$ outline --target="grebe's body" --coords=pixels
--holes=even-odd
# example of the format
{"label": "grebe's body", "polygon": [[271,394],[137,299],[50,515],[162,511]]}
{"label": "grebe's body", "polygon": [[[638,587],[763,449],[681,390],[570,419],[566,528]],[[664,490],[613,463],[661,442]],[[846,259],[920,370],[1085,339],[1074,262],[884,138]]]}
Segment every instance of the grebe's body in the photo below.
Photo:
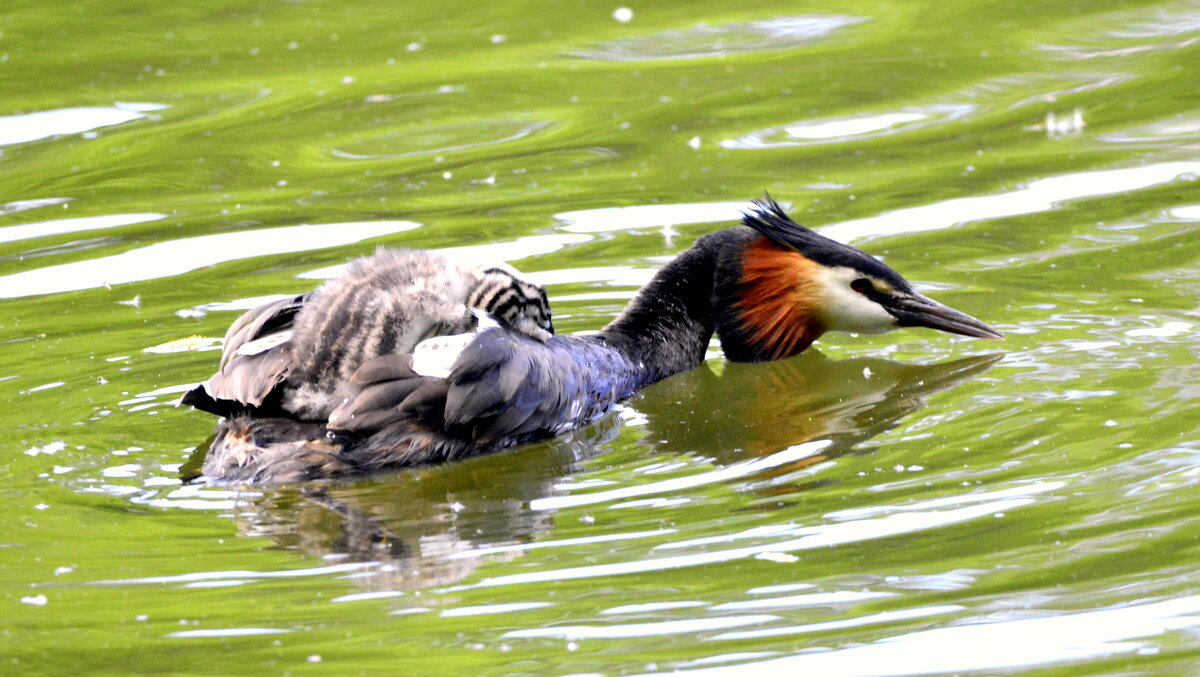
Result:
{"label": "grebe's body", "polygon": [[[1001,336],[982,322],[918,294],[898,273],[868,255],[797,225],[768,197],[746,216],[743,226],[706,235],[657,273],[614,321],[593,336],[548,337],[518,327],[530,323],[519,313],[445,344],[434,338],[409,349],[354,351],[354,355],[377,353],[350,369],[311,372],[291,367],[289,388],[304,393],[309,381],[323,384],[314,390],[335,395],[322,399],[324,410],[284,402],[283,411],[248,410],[221,423],[203,469],[210,478],[234,481],[285,481],[357,474],[383,469],[446,461],[494,451],[585,425],[644,386],[701,364],[713,332],[718,335],[727,358],[737,361],[777,360],[800,353],[825,331],[881,332],[904,326],[925,326],[970,336],[996,338]],[[320,320],[315,335],[356,347],[367,338],[346,322],[335,328]],[[435,365],[428,353],[444,346],[444,362]],[[296,326],[302,325],[307,304],[300,302]],[[415,314],[409,305],[401,316],[411,325]],[[352,291],[362,283],[346,280],[339,285]],[[236,322],[229,335],[236,340],[240,324]],[[302,359],[293,343],[291,360]],[[346,306],[336,301],[332,317]]]}

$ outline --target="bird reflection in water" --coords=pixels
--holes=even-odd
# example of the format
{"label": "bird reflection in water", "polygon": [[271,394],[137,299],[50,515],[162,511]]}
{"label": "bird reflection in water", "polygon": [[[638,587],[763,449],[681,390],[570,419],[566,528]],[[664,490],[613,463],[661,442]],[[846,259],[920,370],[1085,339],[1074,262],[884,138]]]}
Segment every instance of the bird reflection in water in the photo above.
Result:
{"label": "bird reflection in water", "polygon": [[[767,480],[846,453],[871,453],[860,444],[898,425],[905,416],[923,407],[927,396],[948,390],[984,373],[1004,356],[994,353],[923,365],[873,358],[832,360],[813,349],[795,358],[768,364],[747,365],[725,362],[720,374],[705,366],[653,386],[629,403],[644,419],[643,425],[629,427],[619,412],[611,412],[594,424],[546,442],[458,463],[414,469],[351,483],[307,483],[294,487],[265,488],[246,495],[233,514],[239,530],[244,536],[268,538],[279,547],[335,560],[380,562],[380,574],[359,579],[368,590],[414,590],[459,582],[486,562],[519,558],[525,546],[553,528],[554,510],[532,510],[529,502],[561,493],[555,486],[583,468],[583,462],[606,451],[619,435],[635,435],[659,453],[697,452],[724,466],[815,439],[831,442],[819,455],[764,471],[756,477]],[[772,483],[771,494],[801,492],[820,484],[798,478],[794,482]],[[203,460],[205,444],[193,456]]]}
{"label": "bird reflection in water", "polygon": [[[849,453],[866,454],[873,450],[860,444],[897,426],[905,416],[923,407],[927,396],[953,388],[987,371],[1003,358],[1004,353],[991,353],[926,365],[876,358],[831,359],[812,349],[792,359],[764,364],[725,363],[720,375],[705,367],[654,386],[636,405],[647,418],[647,438],[652,444],[678,451],[696,451],[724,464],[768,455],[787,447],[819,439],[830,442],[820,453],[763,471],[758,477],[766,480]],[[774,487],[775,492],[789,493],[817,485]],[[703,405],[695,410],[688,403]]]}

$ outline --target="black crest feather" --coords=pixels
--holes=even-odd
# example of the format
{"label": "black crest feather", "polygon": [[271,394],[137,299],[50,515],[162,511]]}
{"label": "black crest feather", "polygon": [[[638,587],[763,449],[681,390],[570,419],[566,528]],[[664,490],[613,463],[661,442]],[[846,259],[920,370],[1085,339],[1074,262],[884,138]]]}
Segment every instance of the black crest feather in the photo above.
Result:
{"label": "black crest feather", "polygon": [[847,267],[887,282],[901,292],[911,292],[911,285],[892,269],[865,252],[822,235],[793,221],[778,203],[765,192],[763,198],[753,200],[754,207],[749,211],[743,213],[743,223],[782,247],[792,249],[822,265],[832,267]]}

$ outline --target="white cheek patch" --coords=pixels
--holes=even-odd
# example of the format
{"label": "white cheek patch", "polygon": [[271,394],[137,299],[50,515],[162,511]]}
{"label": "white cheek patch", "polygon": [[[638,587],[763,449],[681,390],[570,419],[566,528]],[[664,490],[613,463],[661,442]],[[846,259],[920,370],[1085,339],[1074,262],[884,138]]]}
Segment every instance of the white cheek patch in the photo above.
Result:
{"label": "white cheek patch", "polygon": [[472,309],[472,313],[476,316],[478,324],[474,331],[454,335],[433,337],[420,342],[415,347],[413,353],[413,371],[421,375],[439,378],[447,378],[459,356],[481,331],[501,325],[493,318],[479,309]]}
{"label": "white cheek patch", "polygon": [[819,269],[818,281],[823,294],[822,315],[830,330],[863,333],[883,333],[898,327],[898,320],[877,303],[849,287],[854,280],[863,276],[857,271],[844,267],[825,269]]}

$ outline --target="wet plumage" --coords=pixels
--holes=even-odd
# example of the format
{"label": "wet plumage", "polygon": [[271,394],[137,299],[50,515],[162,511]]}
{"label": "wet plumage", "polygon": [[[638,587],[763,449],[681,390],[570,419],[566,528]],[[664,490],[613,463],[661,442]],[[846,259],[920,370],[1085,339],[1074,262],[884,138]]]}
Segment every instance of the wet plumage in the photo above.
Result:
{"label": "wet plumage", "polygon": [[[728,359],[747,362],[780,359],[799,353],[827,330],[882,332],[902,326],[927,326],[970,336],[1000,338],[984,323],[918,294],[898,273],[866,254],[793,223],[769,197],[746,215],[742,226],[706,235],[660,270],[617,318],[595,335],[551,337],[540,323],[545,298],[510,280],[487,293],[501,319],[495,327],[477,319],[463,301],[461,280],[422,275],[415,286],[404,276],[376,275],[355,267],[308,298],[294,297],[248,313],[231,327],[220,370],[201,395],[229,406],[207,406],[199,394],[191,404],[230,417],[220,425],[203,470],[212,478],[238,482],[303,480],[361,474],[377,470],[448,461],[503,449],[585,425],[640,388],[700,364],[715,331]],[[292,336],[259,352],[243,347],[290,329]],[[257,405],[249,399],[274,379],[280,384]],[[515,314],[505,301],[513,287],[523,289]],[[447,359],[437,370],[429,366],[438,355]],[[254,392],[234,392],[233,382]]]}
{"label": "wet plumage", "polygon": [[544,342],[553,332],[545,291],[506,265],[470,267],[457,264],[442,256],[421,250],[380,248],[375,254],[351,262],[344,274],[310,293],[272,302],[250,310],[233,323],[227,333],[217,374],[186,395],[181,402],[220,415],[285,416],[307,421],[325,421],[340,400],[337,393],[363,363],[381,354],[412,353],[419,343],[429,338],[472,331],[479,321],[472,309],[487,311],[516,332]]}

